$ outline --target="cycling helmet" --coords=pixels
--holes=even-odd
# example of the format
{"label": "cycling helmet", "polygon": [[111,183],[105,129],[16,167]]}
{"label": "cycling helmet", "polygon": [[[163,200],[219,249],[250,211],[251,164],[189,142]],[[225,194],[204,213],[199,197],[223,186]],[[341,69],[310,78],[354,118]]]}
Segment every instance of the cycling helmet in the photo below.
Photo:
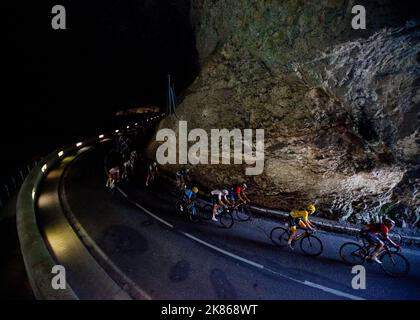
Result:
{"label": "cycling helmet", "polygon": [[385,218],[383,221],[383,223],[388,225],[392,227],[396,226],[395,225],[395,221],[389,218]]}
{"label": "cycling helmet", "polygon": [[226,196],[229,194],[228,190],[224,189],[223,191],[222,189],[222,194]]}
{"label": "cycling helmet", "polygon": [[247,189],[247,187],[246,183],[242,183],[242,187],[243,189]]}
{"label": "cycling helmet", "polygon": [[197,187],[193,187],[192,189],[193,193],[198,193],[198,191],[199,191]]}
{"label": "cycling helmet", "polygon": [[309,204],[306,209],[309,211],[314,212],[316,211],[316,209],[314,205],[313,204]]}

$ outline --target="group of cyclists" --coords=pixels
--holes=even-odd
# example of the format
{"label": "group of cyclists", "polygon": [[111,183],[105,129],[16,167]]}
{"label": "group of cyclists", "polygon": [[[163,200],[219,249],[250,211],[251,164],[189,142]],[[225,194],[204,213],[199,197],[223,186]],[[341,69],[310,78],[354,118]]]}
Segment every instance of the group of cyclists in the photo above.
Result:
{"label": "group of cyclists", "polygon": [[138,158],[137,151],[133,150],[134,151],[129,152],[129,156],[123,158],[123,163],[121,167],[117,164],[113,165],[108,171],[106,186],[107,187],[112,189],[115,185],[115,184],[120,182],[121,180],[125,181],[129,181],[134,173],[136,163]]}
{"label": "group of cyclists", "polygon": [[[240,183],[230,187],[224,187],[226,188],[212,190],[210,193],[212,205],[212,220],[216,222],[218,221],[217,216],[219,207],[234,207],[240,204],[245,204],[250,203],[250,201],[246,194],[247,186],[245,183]],[[184,190],[182,196],[182,202],[187,206],[191,204],[195,199],[199,189],[195,187],[190,188],[186,186],[189,182],[189,172],[190,172],[188,168],[183,168],[175,173],[176,181],[176,187],[179,189]]]}
{"label": "group of cyclists", "polygon": [[[379,223],[374,223],[365,225],[360,232],[360,236],[368,242],[368,251],[372,253],[366,258],[379,264],[383,263],[377,258],[384,247],[385,242],[400,250],[400,246],[390,238],[389,233],[395,226],[395,221],[389,218],[385,218]],[[247,193],[248,188],[246,183],[240,183],[235,186],[212,190],[210,193],[212,206],[212,220],[217,223],[218,207],[233,207],[241,203],[246,204],[250,203]],[[293,209],[289,214],[287,219],[289,230],[289,238],[287,244],[290,249],[294,250],[295,241],[298,228],[309,231],[313,231],[317,228],[308,218],[316,212],[316,208],[314,204],[310,204],[304,209]],[[186,187],[188,180],[189,169],[182,169],[176,172],[176,184],[179,189],[183,187],[184,191],[182,196],[182,200],[186,206],[190,205],[196,198],[198,191],[197,187],[190,188]]]}
{"label": "group of cyclists", "polygon": [[[128,181],[132,178],[139,163],[140,157],[141,156],[136,150],[134,146],[137,136],[137,131],[134,130],[130,131],[127,130],[119,133],[117,138],[116,138],[114,147],[112,151],[117,155],[117,162],[114,158],[114,164],[108,169],[107,176],[106,187],[112,189],[115,185],[121,181]],[[145,178],[144,182],[146,186],[149,186],[154,179],[159,175],[158,167],[156,161],[149,161],[145,160]]]}
{"label": "group of cyclists", "polygon": [[[368,224],[363,227],[361,231],[360,236],[370,244],[368,248],[371,253],[367,258],[381,265],[381,262],[378,257],[386,242],[399,250],[400,246],[389,237],[389,232],[395,227],[395,223],[391,218],[386,218],[380,223]],[[219,208],[233,208],[241,204],[249,204],[250,200],[247,195],[248,184],[242,182],[235,185],[218,189],[215,189],[210,192],[212,221],[218,222]],[[131,139],[123,136],[118,139],[117,144],[118,152],[122,155],[123,161],[123,171],[121,174],[119,166],[114,166],[109,169],[106,187],[112,187],[117,182],[121,180],[128,180],[133,173],[135,165],[138,159],[138,155],[136,151],[131,151],[130,146]],[[316,230],[315,225],[308,219],[316,212],[316,208],[314,204],[310,204],[304,209],[294,209],[289,213],[288,218],[289,237],[286,245],[293,251],[298,228],[310,231]],[[176,187],[182,191],[181,200],[183,207],[187,207],[193,203],[196,199],[199,191],[196,186],[189,187],[190,183],[189,175],[191,171],[187,168],[182,168],[175,173],[176,183]],[[148,187],[159,174],[159,170],[156,161],[146,161],[146,170],[145,185]]]}
{"label": "group of cyclists", "polygon": [[240,183],[232,187],[228,187],[221,190],[217,189],[210,192],[212,203],[212,220],[217,222],[218,221],[216,217],[218,213],[217,208],[225,206],[230,207],[234,207],[240,204],[246,204],[251,203],[246,193],[247,187],[246,183]]}
{"label": "group of cyclists", "polygon": [[[386,243],[388,243],[399,250],[401,247],[390,238],[389,233],[395,226],[395,221],[389,218],[385,218],[379,223],[373,223],[363,226],[360,233],[361,238],[366,240],[369,245],[367,249],[370,255],[366,258],[379,264],[383,263],[377,258]],[[297,233],[297,227],[306,230],[314,231],[316,227],[311,221],[310,223],[309,217],[314,214],[316,210],[315,205],[309,204],[305,210],[294,209],[289,214],[288,219],[289,231],[290,235],[288,241],[288,246],[292,251],[294,248],[294,243]]]}

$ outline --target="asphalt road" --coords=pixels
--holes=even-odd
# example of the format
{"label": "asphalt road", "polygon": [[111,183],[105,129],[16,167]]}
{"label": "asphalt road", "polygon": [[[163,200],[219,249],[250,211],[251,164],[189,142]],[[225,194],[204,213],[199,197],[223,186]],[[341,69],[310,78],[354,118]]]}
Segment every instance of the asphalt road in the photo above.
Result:
{"label": "asphalt road", "polygon": [[105,187],[104,159],[110,146],[101,145],[82,154],[68,166],[62,185],[70,210],[92,240],[125,277],[130,279],[152,299],[385,299],[420,299],[420,252],[412,249],[402,251],[411,263],[411,272],[407,278],[390,278],[376,265],[367,265],[366,290],[354,290],[351,285],[352,278],[351,267],[342,263],[338,253],[340,245],[352,238],[337,234],[318,232],[325,247],[322,255],[316,258],[305,256],[297,247],[294,251],[274,246],[267,235],[279,222],[255,216],[248,222],[236,222],[231,229],[223,229],[213,222],[190,223],[186,218],[176,214],[174,207],[175,200],[166,184],[159,181],[147,189],[140,181],[120,186],[130,200],[118,193],[112,195]]}

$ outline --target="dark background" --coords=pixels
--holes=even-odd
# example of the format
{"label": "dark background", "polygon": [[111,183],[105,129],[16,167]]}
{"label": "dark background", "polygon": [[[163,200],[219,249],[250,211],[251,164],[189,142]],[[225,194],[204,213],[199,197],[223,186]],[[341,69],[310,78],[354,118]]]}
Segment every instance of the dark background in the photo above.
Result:
{"label": "dark background", "polygon": [[[101,132],[115,125],[114,113],[118,110],[147,105],[165,106],[166,92],[166,75],[171,73],[178,94],[192,82],[199,71],[198,58],[189,16],[190,0],[163,1],[149,0],[25,1],[1,3],[1,11],[6,24],[2,50],[5,54],[2,70],[3,85],[0,137],[2,166],[0,177],[4,177],[33,158],[53,150],[61,145]],[[67,15],[67,30],[52,30],[52,7],[58,4],[65,6]]]}

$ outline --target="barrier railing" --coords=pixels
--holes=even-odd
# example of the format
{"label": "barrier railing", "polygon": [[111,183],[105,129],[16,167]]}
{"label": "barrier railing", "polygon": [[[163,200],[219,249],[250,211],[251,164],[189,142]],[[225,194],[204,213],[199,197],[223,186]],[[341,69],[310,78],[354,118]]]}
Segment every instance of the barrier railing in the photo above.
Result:
{"label": "barrier railing", "polygon": [[[37,299],[59,299],[70,300],[79,299],[68,283],[65,290],[54,290],[51,285],[51,271],[56,263],[46,244],[38,226],[36,217],[37,205],[37,201],[42,183],[49,172],[53,168],[69,155],[74,153],[84,147],[103,141],[126,129],[116,129],[113,133],[101,134],[95,137],[60,148],[49,154],[45,158],[38,160],[34,167],[28,171],[19,191],[16,207],[16,214],[18,235],[22,254],[29,281]],[[138,126],[137,122],[132,128],[134,131]],[[5,188],[10,197],[10,189]],[[18,187],[17,181],[15,181],[14,188]],[[155,120],[158,117],[154,117],[149,120]],[[127,126],[128,131],[131,126]],[[22,181],[24,176],[22,172]]]}
{"label": "barrier railing", "polygon": [[20,170],[17,170],[12,174],[5,178],[0,181],[0,209],[4,208],[6,204],[10,199],[14,193],[18,191],[26,178],[34,167],[37,165],[41,158],[37,158],[21,168]]}

